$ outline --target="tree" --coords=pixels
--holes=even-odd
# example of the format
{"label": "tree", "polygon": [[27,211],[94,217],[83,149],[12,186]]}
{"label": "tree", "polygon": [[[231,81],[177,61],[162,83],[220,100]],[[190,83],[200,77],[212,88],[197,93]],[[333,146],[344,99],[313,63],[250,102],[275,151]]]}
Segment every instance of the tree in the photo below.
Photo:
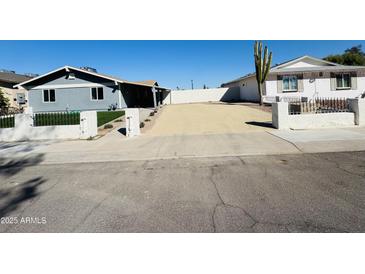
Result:
{"label": "tree", "polygon": [[260,101],[260,105],[264,104],[263,103],[262,85],[265,83],[267,76],[270,70],[272,59],[272,52],[268,53],[268,49],[266,45],[265,47],[263,60],[262,57],[262,42],[257,42],[256,40],[254,47],[254,56],[255,64],[256,78],[258,86],[258,90]]}
{"label": "tree", "polygon": [[5,95],[1,88],[0,89],[0,112],[5,112],[5,111],[9,106],[9,98],[5,97]]}
{"label": "tree", "polygon": [[365,54],[362,50],[362,46],[361,45],[357,45],[345,50],[343,54],[332,55],[326,56],[328,57],[323,58],[324,60],[344,65],[357,65],[361,66],[365,65]]}

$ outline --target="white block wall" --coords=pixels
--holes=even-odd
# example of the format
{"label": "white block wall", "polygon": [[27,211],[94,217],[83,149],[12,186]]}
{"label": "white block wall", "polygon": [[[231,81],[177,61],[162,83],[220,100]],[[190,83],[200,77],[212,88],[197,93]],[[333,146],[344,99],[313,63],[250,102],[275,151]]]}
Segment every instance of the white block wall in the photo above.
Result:
{"label": "white block wall", "polygon": [[361,126],[365,126],[365,99],[352,99],[350,103],[352,112],[334,113],[308,114],[289,115],[288,110],[288,102],[278,102],[272,104],[272,123],[275,128],[280,129],[303,129],[326,128],[341,127],[354,126],[356,125]]}
{"label": "white block wall", "polygon": [[33,126],[33,120],[31,114],[15,114],[15,128],[0,128],[0,141],[8,142],[17,141],[37,140],[58,139],[86,139],[97,135],[97,126],[96,111],[89,111],[85,112],[81,112],[80,115],[80,125],[70,125],[48,126]]}
{"label": "white block wall", "polygon": [[342,113],[331,113],[311,114],[289,115],[288,120],[288,125],[290,129],[305,129],[326,128],[330,128],[343,127],[354,126],[355,122],[354,113],[350,112],[344,112]]}
{"label": "white block wall", "polygon": [[183,90],[172,90],[163,101],[163,104],[178,104],[191,103],[208,102],[231,101],[236,101],[240,100],[239,88],[235,87],[236,88],[225,88],[205,89]]}

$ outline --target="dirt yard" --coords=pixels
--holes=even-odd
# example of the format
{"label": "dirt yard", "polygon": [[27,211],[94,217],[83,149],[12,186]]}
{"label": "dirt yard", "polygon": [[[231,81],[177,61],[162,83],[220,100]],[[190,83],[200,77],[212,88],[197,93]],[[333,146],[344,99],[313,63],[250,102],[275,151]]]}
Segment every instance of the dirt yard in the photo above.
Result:
{"label": "dirt yard", "polygon": [[192,104],[170,105],[164,106],[159,116],[152,127],[144,133],[147,135],[178,135],[201,134],[242,133],[252,131],[265,131],[272,130],[271,125],[271,113],[248,106],[235,104],[213,103],[203,103],[201,104]]}

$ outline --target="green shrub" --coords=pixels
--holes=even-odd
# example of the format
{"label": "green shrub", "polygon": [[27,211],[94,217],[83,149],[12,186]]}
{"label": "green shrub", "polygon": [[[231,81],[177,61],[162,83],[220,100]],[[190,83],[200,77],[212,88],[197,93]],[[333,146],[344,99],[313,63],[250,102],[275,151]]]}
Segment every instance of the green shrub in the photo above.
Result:
{"label": "green shrub", "polygon": [[154,117],[154,114],[156,113],[152,112],[148,115],[152,117],[153,115]]}
{"label": "green shrub", "polygon": [[142,128],[146,125],[145,124],[144,122],[140,122],[140,128]]}
{"label": "green shrub", "polygon": [[146,122],[152,121],[151,120],[147,118],[148,119],[143,120]]}

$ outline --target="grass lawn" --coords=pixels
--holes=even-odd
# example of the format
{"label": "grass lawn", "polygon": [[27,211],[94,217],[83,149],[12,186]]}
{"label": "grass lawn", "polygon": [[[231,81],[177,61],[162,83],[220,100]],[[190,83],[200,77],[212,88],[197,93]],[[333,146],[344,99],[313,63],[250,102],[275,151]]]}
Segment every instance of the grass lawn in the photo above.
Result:
{"label": "grass lawn", "polygon": [[0,117],[0,128],[10,128],[14,127],[14,122],[15,124],[14,117],[14,116],[10,117]]}
{"label": "grass lawn", "polygon": [[101,112],[97,112],[97,125],[98,127],[103,125],[115,119],[124,115],[124,111],[105,111]]}

